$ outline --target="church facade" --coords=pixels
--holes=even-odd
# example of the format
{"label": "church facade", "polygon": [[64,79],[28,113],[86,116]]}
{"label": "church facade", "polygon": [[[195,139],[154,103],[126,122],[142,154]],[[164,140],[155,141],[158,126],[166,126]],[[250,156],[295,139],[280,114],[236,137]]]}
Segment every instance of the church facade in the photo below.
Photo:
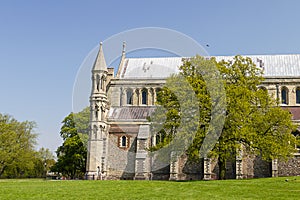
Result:
{"label": "church facade", "polygon": [[[115,179],[156,180],[185,180],[218,179],[218,166],[216,161],[209,158],[200,159],[199,162],[190,162],[185,155],[178,157],[167,165],[159,166],[153,158],[149,156],[147,149],[156,143],[157,138],[150,133],[150,123],[147,119],[155,109],[156,94],[163,86],[167,77],[171,74],[178,72],[178,68],[182,63],[182,57],[138,58],[126,58],[125,49],[125,44],[123,44],[123,52],[117,72],[114,76],[114,68],[108,68],[106,64],[102,45],[101,43],[92,71],[92,89],[90,99],[90,129],[88,146],[87,173],[87,178],[106,180]],[[293,122],[300,125],[300,55],[258,55],[249,57],[259,66],[264,68],[264,83],[258,87],[268,90],[269,94],[280,100],[284,109],[288,109],[293,115]],[[289,161],[285,162],[274,160],[270,162],[263,161],[257,157],[240,153],[234,162],[228,162],[226,174],[226,178],[243,178],[300,175],[300,150]],[[231,56],[217,56],[216,60],[231,59]]]}

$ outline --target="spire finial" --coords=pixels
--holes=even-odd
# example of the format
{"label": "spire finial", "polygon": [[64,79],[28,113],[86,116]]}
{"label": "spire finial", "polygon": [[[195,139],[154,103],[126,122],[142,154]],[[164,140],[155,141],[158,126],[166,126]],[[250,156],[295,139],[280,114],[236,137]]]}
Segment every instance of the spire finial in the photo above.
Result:
{"label": "spire finial", "polygon": [[126,43],[127,42],[123,41],[123,51],[121,52],[125,53],[126,49]]}

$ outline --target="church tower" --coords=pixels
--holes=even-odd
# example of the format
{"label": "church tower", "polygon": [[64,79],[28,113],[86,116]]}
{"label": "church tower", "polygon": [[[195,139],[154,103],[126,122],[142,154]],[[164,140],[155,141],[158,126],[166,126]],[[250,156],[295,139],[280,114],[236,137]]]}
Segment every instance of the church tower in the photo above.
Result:
{"label": "church tower", "polygon": [[107,94],[106,87],[106,83],[108,71],[105,59],[101,41],[99,49],[92,71],[92,86],[90,100],[90,126],[88,146],[87,167],[87,179],[105,179],[106,175],[106,167],[107,137],[108,137],[107,132],[108,127],[107,126],[106,116],[108,108]]}

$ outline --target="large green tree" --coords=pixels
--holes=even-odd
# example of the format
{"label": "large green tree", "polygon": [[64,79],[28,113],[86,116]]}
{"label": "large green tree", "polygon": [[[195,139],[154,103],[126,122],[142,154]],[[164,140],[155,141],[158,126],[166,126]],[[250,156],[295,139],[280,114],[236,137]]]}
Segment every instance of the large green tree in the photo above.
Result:
{"label": "large green tree", "polygon": [[[165,120],[164,124],[157,123],[152,126],[152,130],[160,136],[157,145],[151,150],[157,150],[172,144],[173,138],[180,137],[183,143],[187,143],[190,145],[185,149],[190,159],[197,159],[204,156],[214,157],[218,159],[220,179],[225,178],[226,166],[226,161],[235,159],[237,150],[242,146],[246,148],[248,152],[260,156],[267,161],[276,158],[281,158],[285,159],[291,155],[294,151],[294,147],[295,139],[291,133],[294,128],[291,119],[291,115],[288,111],[281,109],[273,98],[269,96],[268,92],[258,87],[263,80],[262,74],[262,70],[255,65],[251,59],[239,56],[234,57],[231,61],[223,61],[217,62],[214,58],[208,59],[197,56],[186,60],[180,68],[179,74],[173,75],[167,79],[166,84],[158,94],[157,103],[159,107],[164,107],[165,113],[158,109],[152,116],[152,121],[161,121]],[[196,101],[197,108],[188,109],[191,114],[189,117],[183,109],[187,109],[189,105],[195,105],[195,99],[188,98],[190,92],[181,84],[177,84],[183,78],[188,82],[193,91]],[[196,118],[198,123],[195,130],[191,128],[190,121],[183,118]],[[218,142],[210,144],[204,141],[208,138],[212,141],[218,137]],[[186,96],[184,101],[179,99]],[[175,95],[175,91],[181,91]],[[188,135],[192,133],[193,137]],[[186,142],[192,139],[192,142]]]}
{"label": "large green tree", "polygon": [[11,177],[23,177],[30,170],[34,169],[34,162],[35,152],[34,148],[36,141],[37,134],[34,133],[35,123],[27,121],[20,122],[8,115],[4,115],[0,114],[0,176]]}
{"label": "large green tree", "polygon": [[73,113],[70,114],[62,121],[63,125],[61,128],[60,135],[63,140],[63,144],[56,150],[58,160],[55,164],[51,169],[52,171],[61,173],[62,175],[72,179],[78,178],[82,178],[85,172],[86,166],[87,147],[86,142],[87,144],[88,122],[88,118],[89,114],[87,109],[84,109],[83,111],[75,114]]}

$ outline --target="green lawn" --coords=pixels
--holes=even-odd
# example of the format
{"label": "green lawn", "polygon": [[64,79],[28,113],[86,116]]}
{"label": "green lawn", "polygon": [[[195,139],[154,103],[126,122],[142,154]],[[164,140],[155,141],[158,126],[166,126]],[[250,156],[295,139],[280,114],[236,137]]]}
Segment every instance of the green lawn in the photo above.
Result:
{"label": "green lawn", "polygon": [[300,177],[290,177],[288,178],[271,178],[259,179],[237,180],[213,181],[194,181],[184,182],[162,181],[50,181],[31,179],[7,180],[9,179],[0,180],[0,200],[9,199],[71,199],[300,199]]}

